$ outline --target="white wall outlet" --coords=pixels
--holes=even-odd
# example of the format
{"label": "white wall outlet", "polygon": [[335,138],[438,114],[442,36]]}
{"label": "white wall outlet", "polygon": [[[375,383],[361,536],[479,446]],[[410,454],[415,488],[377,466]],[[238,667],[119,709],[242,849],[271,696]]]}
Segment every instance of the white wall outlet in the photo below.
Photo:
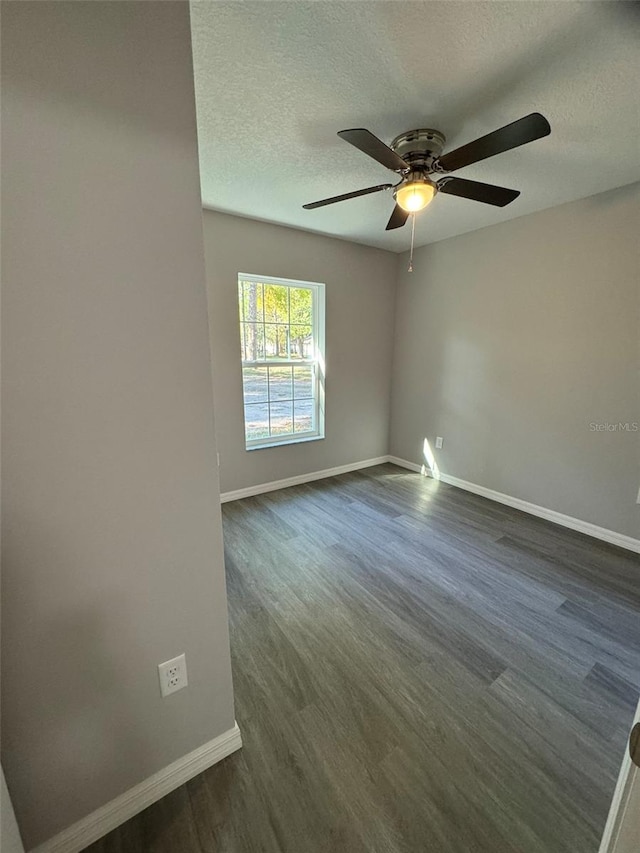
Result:
{"label": "white wall outlet", "polygon": [[187,686],[188,682],[187,677],[187,671],[185,654],[184,654],[158,665],[161,694],[165,697]]}
{"label": "white wall outlet", "polygon": [[435,445],[436,449],[442,449],[443,445],[443,437],[439,436],[437,436]]}

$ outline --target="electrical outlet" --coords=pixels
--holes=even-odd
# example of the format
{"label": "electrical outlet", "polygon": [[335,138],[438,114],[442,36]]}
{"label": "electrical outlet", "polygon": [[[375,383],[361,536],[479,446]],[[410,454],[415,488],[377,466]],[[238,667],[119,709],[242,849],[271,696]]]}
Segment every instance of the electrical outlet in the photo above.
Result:
{"label": "electrical outlet", "polygon": [[158,665],[161,694],[165,697],[187,686],[188,682],[187,677],[187,671],[185,653],[175,658]]}
{"label": "electrical outlet", "polygon": [[436,449],[442,449],[443,445],[443,437],[438,436],[437,438],[436,436],[436,441],[435,445]]}

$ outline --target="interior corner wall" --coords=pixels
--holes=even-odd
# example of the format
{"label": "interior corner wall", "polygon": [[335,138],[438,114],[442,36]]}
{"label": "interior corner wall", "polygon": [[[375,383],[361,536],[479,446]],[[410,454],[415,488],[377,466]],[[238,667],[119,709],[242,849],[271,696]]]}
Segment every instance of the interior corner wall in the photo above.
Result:
{"label": "interior corner wall", "polygon": [[[29,850],[234,725],[213,413],[188,3],[177,2],[3,2],[2,7],[2,140],[3,414],[2,763],[25,844]],[[164,700],[160,696],[157,664],[185,652],[190,686]]]}
{"label": "interior corner wall", "polygon": [[[393,375],[390,453],[420,464],[426,437],[442,472],[635,538],[640,538],[640,430],[640,184],[634,184],[430,245],[415,253],[413,275],[406,274],[406,257],[399,258]],[[444,437],[443,450],[435,450],[435,436]]]}
{"label": "interior corner wall", "polygon": [[[205,210],[203,214],[212,348],[217,440],[220,457],[221,492],[227,492],[387,455],[388,441],[396,256],[389,252],[276,225]],[[326,392],[325,439],[251,451],[245,449],[237,277],[239,272],[326,283]]]}

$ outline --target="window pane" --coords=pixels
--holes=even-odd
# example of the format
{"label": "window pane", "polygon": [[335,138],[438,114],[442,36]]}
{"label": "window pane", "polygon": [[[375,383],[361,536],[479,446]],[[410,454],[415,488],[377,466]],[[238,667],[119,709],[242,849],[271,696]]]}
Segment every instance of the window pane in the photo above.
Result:
{"label": "window pane", "polygon": [[278,345],[278,337],[277,326],[273,325],[265,325],[265,357],[268,359],[277,357]]}
{"label": "window pane", "polygon": [[313,357],[312,327],[309,325],[296,325],[290,325],[291,345],[291,357],[296,358],[306,359]]}
{"label": "window pane", "polygon": [[268,405],[265,403],[253,404],[245,405],[245,434],[247,440],[252,440],[269,437],[269,428]]}
{"label": "window pane", "polygon": [[311,324],[312,320],[312,291],[309,289],[291,287],[290,289],[291,311],[291,317],[290,322],[296,324]]}
{"label": "window pane", "polygon": [[271,435],[276,436],[291,433],[293,430],[292,401],[286,402],[272,402],[270,407],[271,423]]}
{"label": "window pane", "polygon": [[246,358],[247,352],[246,347],[245,324],[242,321],[240,324],[240,333],[241,351],[241,355],[242,361],[248,360]]}
{"label": "window pane", "polygon": [[260,324],[256,324],[257,350],[257,360],[265,360],[266,356],[265,343],[265,326]]}
{"label": "window pane", "polygon": [[241,282],[240,319],[246,322],[253,322],[262,321],[263,284],[251,282]]}
{"label": "window pane", "polygon": [[280,358],[289,359],[289,344],[290,326],[280,325],[276,327],[277,331],[278,351],[278,357]]}
{"label": "window pane", "polygon": [[284,325],[272,325],[267,324],[265,328],[266,342],[266,357],[276,359],[285,359],[289,358],[288,346],[289,332],[289,327]]}
{"label": "window pane", "polygon": [[313,400],[309,399],[300,400],[296,399],[294,403],[294,430],[296,433],[312,431],[315,427],[313,422],[314,406]]}
{"label": "window pane", "polygon": [[284,323],[289,324],[289,288],[285,286],[266,284],[264,290],[265,318],[266,322]]}
{"label": "window pane", "polygon": [[293,368],[288,366],[276,367],[272,365],[268,367],[269,373],[269,391],[271,401],[286,400],[291,400],[293,396],[292,387],[292,380]]}
{"label": "window pane", "polygon": [[241,327],[243,350],[243,361],[255,361],[264,359],[265,346],[264,335],[264,326],[256,323],[242,323]]}
{"label": "window pane", "polygon": [[245,367],[243,370],[243,379],[244,401],[245,405],[255,403],[268,401],[268,390],[267,367],[261,368]]}
{"label": "window pane", "polygon": [[312,366],[293,367],[294,393],[294,399],[313,397],[314,387],[314,370]]}

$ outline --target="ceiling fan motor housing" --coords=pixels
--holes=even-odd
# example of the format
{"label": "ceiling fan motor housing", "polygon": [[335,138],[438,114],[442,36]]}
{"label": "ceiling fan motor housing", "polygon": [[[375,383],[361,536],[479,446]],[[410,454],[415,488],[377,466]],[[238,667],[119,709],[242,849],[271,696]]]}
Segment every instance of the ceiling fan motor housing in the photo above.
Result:
{"label": "ceiling fan motor housing", "polygon": [[412,170],[427,172],[437,171],[436,163],[446,142],[446,137],[439,130],[422,128],[408,131],[397,136],[392,142],[390,146],[392,150],[405,160]]}

